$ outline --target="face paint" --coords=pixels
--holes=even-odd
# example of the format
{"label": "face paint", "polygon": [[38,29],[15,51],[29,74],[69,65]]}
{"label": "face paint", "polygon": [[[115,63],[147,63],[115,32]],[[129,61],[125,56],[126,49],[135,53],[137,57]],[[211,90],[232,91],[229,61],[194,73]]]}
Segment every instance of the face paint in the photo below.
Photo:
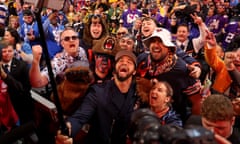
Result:
{"label": "face paint", "polygon": [[110,71],[111,67],[111,61],[109,57],[104,55],[96,55],[95,58],[95,63],[96,61],[95,65],[95,69],[102,73],[108,73]]}

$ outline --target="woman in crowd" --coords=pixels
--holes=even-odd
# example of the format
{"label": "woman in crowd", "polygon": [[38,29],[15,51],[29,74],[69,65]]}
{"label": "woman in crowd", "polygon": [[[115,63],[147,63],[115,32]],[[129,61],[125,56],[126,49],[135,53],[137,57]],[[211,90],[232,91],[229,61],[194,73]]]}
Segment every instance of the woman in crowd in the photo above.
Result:
{"label": "woman in crowd", "polygon": [[96,15],[94,14],[89,17],[88,23],[87,23],[84,25],[83,38],[80,43],[80,46],[84,48],[88,56],[88,58],[91,57],[92,49],[91,51],[93,44],[93,40],[97,40],[107,35],[108,33],[108,29],[106,23],[102,19],[100,15]]}
{"label": "woman in crowd", "polygon": [[19,17],[14,15],[10,15],[12,16],[9,16],[9,22],[8,27],[10,27],[16,29],[18,31],[19,31],[20,25],[19,21]]}
{"label": "woman in crowd", "polygon": [[16,29],[9,27],[5,30],[4,36],[4,40],[13,45],[15,50],[15,57],[18,59],[20,59],[28,63],[29,64],[33,63],[32,62],[33,57],[31,47],[28,43],[22,42],[20,37]]}

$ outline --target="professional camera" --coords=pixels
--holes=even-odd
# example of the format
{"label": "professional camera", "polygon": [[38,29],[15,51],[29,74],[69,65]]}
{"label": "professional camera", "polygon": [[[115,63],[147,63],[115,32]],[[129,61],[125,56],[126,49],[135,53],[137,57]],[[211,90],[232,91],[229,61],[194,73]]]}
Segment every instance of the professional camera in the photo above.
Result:
{"label": "professional camera", "polygon": [[175,12],[175,16],[179,19],[185,23],[192,22],[193,22],[193,20],[190,15],[195,13],[196,11],[197,5],[195,4],[193,5],[185,5],[187,6],[183,9],[177,10]]}
{"label": "professional camera", "polygon": [[151,128],[152,129],[158,130],[158,126],[159,127],[161,126],[159,120],[154,112],[149,109],[140,109],[136,111],[135,111],[132,116],[131,119],[131,125],[129,133],[130,139],[135,139],[135,140],[141,137],[142,134],[146,131]]}
{"label": "professional camera", "polygon": [[192,125],[190,125],[184,128],[184,129],[176,126],[170,125],[166,125],[162,126],[160,123],[159,118],[149,109],[140,109],[133,113],[131,120],[130,137],[131,141],[132,139],[133,144],[217,144],[214,138],[214,134],[210,131],[200,126]]}

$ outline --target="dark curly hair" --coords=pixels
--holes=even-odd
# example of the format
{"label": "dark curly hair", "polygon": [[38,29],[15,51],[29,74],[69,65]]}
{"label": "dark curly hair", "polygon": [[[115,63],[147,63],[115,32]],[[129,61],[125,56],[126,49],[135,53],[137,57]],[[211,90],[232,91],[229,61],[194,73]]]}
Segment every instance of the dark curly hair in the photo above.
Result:
{"label": "dark curly hair", "polygon": [[19,34],[16,29],[9,27],[8,27],[4,30],[7,31],[12,35],[10,36],[14,37],[14,41],[15,40],[13,44],[14,46],[18,43],[21,43],[22,42]]}
{"label": "dark curly hair", "polygon": [[88,22],[84,25],[85,27],[83,33],[83,41],[88,44],[89,44],[93,45],[92,44],[93,39],[91,35],[90,28],[91,25],[93,20],[98,20],[99,22],[102,26],[102,33],[100,37],[99,38],[99,39],[108,34],[108,28],[106,23],[103,18],[99,15],[90,15],[89,18]]}

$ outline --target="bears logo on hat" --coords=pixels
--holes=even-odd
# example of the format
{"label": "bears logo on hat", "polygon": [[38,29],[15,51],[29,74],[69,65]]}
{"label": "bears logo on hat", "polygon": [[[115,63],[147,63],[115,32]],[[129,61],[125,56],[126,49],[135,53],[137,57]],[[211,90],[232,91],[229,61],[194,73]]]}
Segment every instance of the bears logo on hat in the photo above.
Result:
{"label": "bears logo on hat", "polygon": [[115,43],[115,41],[111,38],[107,39],[104,43],[103,49],[104,47],[104,49],[113,50]]}
{"label": "bears logo on hat", "polygon": [[116,54],[120,49],[120,47],[116,39],[116,38],[109,36],[105,36],[107,37],[104,37],[98,40],[94,40],[93,43],[93,47],[92,49],[93,53],[103,54],[113,56],[117,55]]}

